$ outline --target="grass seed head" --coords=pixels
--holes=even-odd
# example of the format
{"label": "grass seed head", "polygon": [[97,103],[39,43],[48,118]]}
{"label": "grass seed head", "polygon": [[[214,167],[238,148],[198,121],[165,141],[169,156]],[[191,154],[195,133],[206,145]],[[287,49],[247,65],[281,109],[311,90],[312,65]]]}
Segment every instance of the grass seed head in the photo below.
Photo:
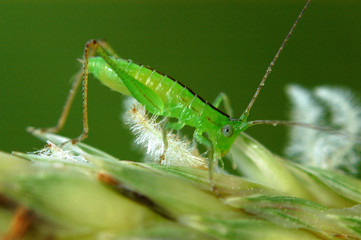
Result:
{"label": "grass seed head", "polygon": [[[127,110],[129,109],[124,115],[124,121],[130,128],[133,133],[136,137],[135,142],[144,148],[148,159],[154,162],[159,162],[162,155],[163,155],[165,147],[163,139],[163,131],[165,119],[160,119],[154,115],[150,117],[149,116],[145,108],[133,99],[126,101]],[[167,136],[168,146],[163,159],[160,164],[178,166],[186,166],[196,168],[200,168],[207,169],[207,164],[206,159],[199,154],[196,144],[191,142],[185,138],[179,136],[167,130],[166,134]]]}

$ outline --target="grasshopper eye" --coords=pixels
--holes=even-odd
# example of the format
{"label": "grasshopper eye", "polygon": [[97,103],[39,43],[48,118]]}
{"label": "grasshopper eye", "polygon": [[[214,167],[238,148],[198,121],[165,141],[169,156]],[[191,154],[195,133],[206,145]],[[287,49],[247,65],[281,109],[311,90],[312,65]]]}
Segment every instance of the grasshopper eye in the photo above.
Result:
{"label": "grasshopper eye", "polygon": [[222,134],[226,137],[231,137],[233,134],[233,127],[230,125],[224,125],[226,126],[222,127]]}

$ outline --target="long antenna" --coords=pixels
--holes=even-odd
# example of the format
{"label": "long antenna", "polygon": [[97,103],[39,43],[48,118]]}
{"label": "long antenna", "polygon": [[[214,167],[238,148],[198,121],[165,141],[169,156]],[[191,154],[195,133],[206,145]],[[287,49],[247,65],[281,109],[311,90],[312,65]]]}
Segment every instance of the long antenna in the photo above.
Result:
{"label": "long antenna", "polygon": [[306,4],[299,15],[283,42],[272,61],[271,62],[265,74],[256,91],[248,106],[241,116],[239,120],[246,120],[252,107],[260,92],[262,88],[265,84],[265,82],[273,67],[280,54],[295,28],[297,24],[303,15],[308,6],[311,1],[312,0],[308,0]]}
{"label": "long antenna", "polygon": [[329,134],[338,135],[347,138],[347,139],[361,143],[361,137],[356,136],[348,132],[346,132],[329,127],[325,126],[311,124],[299,122],[292,121],[276,120],[254,120],[256,121],[251,121],[246,123],[250,126],[259,125],[271,125],[275,126],[282,125],[292,126],[299,127],[304,127],[316,130],[322,131]]}

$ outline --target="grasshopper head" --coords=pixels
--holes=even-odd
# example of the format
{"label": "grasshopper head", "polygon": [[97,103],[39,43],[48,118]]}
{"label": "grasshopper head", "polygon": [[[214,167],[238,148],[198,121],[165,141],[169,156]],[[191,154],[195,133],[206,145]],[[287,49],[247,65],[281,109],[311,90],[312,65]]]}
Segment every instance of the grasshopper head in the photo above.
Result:
{"label": "grasshopper head", "polygon": [[228,123],[224,125],[219,129],[217,133],[217,137],[216,141],[214,141],[215,150],[219,152],[221,156],[223,156],[228,153],[236,138],[240,133],[248,128],[247,122],[241,120],[235,119],[230,119]]}

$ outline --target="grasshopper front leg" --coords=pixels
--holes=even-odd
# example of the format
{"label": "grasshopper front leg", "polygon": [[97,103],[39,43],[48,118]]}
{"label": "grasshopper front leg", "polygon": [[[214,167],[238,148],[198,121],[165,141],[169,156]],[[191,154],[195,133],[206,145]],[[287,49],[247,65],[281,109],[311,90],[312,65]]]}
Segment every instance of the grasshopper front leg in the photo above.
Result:
{"label": "grasshopper front leg", "polygon": [[201,144],[208,148],[208,165],[209,181],[211,189],[212,192],[216,193],[217,196],[219,196],[219,194],[216,187],[214,183],[213,174],[214,167],[214,163],[216,163],[218,159],[216,158],[215,157],[214,145],[213,144],[209,139],[202,135],[202,132],[195,130],[194,134],[194,138]]}
{"label": "grasshopper front leg", "polygon": [[183,128],[185,125],[184,123],[177,121],[179,122],[170,122],[166,119],[164,123],[163,122],[164,127],[162,129],[162,134],[164,147],[162,155],[160,157],[159,161],[160,165],[165,159],[166,153],[168,149],[167,128],[175,130],[179,130]]}

